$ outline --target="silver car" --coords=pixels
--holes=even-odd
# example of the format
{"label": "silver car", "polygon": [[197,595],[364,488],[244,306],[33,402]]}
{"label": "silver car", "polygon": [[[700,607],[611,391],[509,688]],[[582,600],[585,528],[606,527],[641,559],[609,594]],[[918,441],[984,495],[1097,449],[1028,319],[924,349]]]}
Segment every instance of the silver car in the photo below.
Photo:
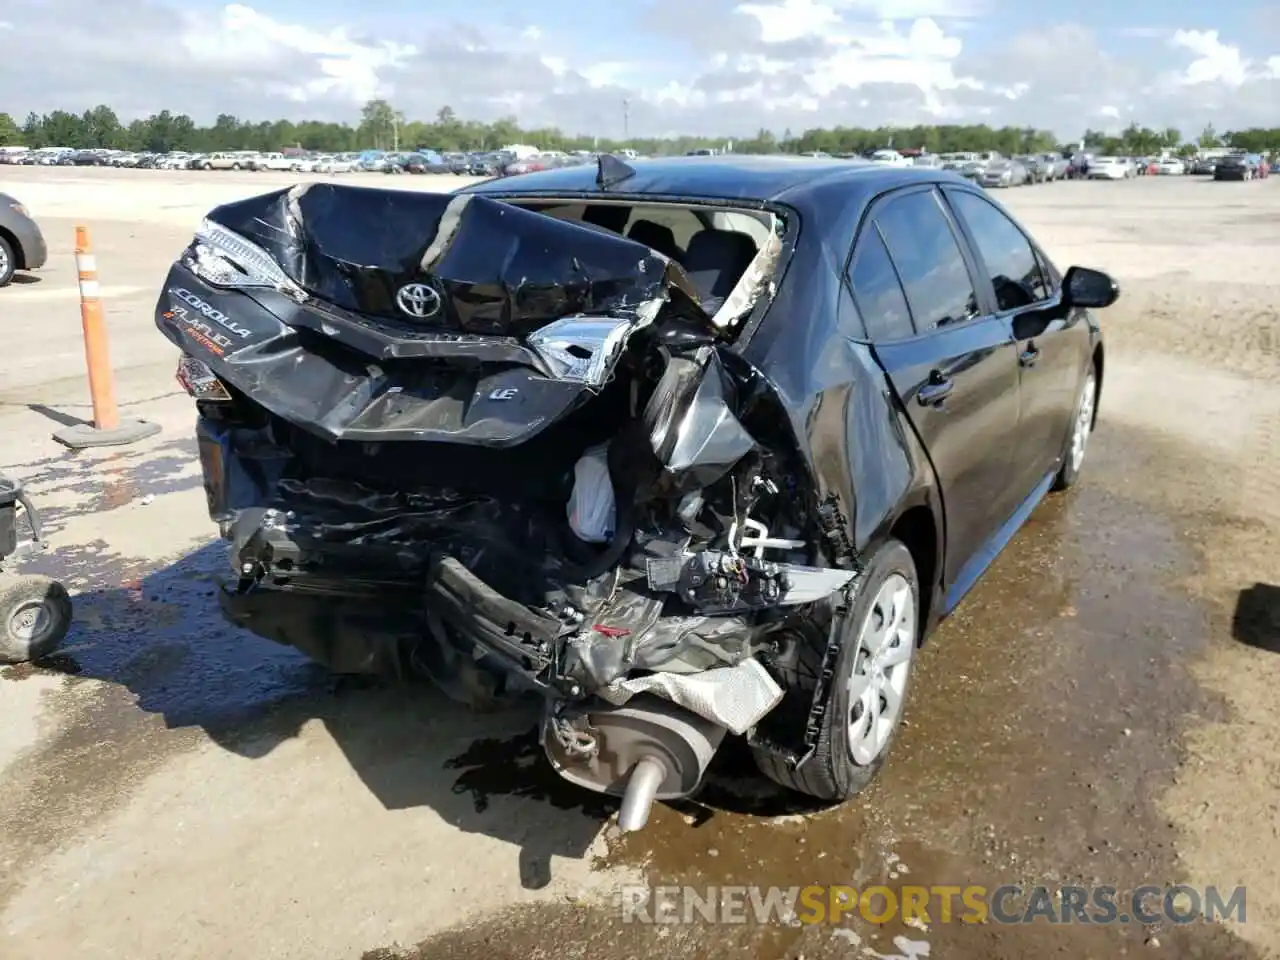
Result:
{"label": "silver car", "polygon": [[1067,178],[1070,161],[1060,153],[1047,153],[1041,155],[1039,159],[1049,172],[1048,178],[1050,182]]}
{"label": "silver car", "polygon": [[998,159],[988,164],[982,173],[978,182],[985,188],[1022,186],[1029,182],[1029,178],[1027,168],[1017,161],[1008,159]]}
{"label": "silver car", "polygon": [[1051,173],[1051,168],[1040,157],[1032,155],[1023,155],[1012,158],[1015,162],[1021,164],[1027,171],[1029,183],[1034,184],[1047,182]]}

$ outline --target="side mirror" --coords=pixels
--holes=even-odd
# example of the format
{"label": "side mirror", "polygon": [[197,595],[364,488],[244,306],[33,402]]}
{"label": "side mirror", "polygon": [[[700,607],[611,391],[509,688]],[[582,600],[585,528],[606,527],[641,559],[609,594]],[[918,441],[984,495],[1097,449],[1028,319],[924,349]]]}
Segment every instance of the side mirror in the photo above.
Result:
{"label": "side mirror", "polygon": [[1116,302],[1120,295],[1119,285],[1110,275],[1102,271],[1080,266],[1073,266],[1066,272],[1063,282],[1064,300],[1067,306],[1103,309],[1110,306]]}

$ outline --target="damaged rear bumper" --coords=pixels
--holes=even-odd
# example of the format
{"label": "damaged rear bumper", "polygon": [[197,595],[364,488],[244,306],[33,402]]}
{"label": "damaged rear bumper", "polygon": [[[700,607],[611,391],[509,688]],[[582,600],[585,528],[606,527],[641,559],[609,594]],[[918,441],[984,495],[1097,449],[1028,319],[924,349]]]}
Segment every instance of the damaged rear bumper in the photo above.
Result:
{"label": "damaged rear bumper", "polygon": [[[614,568],[555,594],[550,605],[521,602],[512,581],[493,576],[551,547],[520,539],[524,513],[485,498],[448,494],[435,499],[378,493],[349,480],[301,481],[288,475],[311,470],[310,458],[277,445],[270,429],[228,425],[202,415],[196,429],[210,514],[231,544],[234,580],[221,591],[221,608],[232,623],[278,642],[293,646],[337,672],[404,676],[424,672],[455,694],[503,686],[537,691],[559,710],[560,728],[607,716],[631,717],[635,704],[661,700],[724,732],[746,734],[779,704],[785,692],[755,656],[753,614],[816,603],[847,585],[855,572],[763,560],[768,538],[743,532],[740,555],[711,550],[678,550],[637,537],[639,555],[618,564],[644,573],[623,581]],[[595,788],[618,792],[625,788],[611,780]],[[556,568],[549,575],[564,581],[566,571]],[[509,551],[484,560],[487,549]]]}

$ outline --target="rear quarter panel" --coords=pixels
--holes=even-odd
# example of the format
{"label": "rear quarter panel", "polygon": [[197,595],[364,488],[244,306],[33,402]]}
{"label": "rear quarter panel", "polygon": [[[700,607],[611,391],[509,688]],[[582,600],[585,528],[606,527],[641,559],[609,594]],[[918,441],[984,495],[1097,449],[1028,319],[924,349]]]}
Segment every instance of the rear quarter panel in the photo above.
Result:
{"label": "rear quarter panel", "polygon": [[810,216],[803,209],[795,248],[767,314],[742,349],[743,356],[767,378],[817,486],[819,498],[837,503],[852,547],[862,554],[884,537],[904,510],[919,503],[931,503],[932,471],[868,345],[858,341],[863,331],[843,276],[852,233],[867,199],[857,196],[845,208],[825,203],[825,214]]}

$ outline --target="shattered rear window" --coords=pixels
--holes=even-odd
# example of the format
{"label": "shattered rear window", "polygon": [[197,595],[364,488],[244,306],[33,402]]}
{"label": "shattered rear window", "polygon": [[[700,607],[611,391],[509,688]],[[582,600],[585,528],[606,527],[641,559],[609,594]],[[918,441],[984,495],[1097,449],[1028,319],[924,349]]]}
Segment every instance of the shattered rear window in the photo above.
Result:
{"label": "shattered rear window", "polygon": [[641,205],[633,206],[624,232],[629,233],[638,221],[644,220],[666,227],[672,231],[675,242],[681,249],[686,249],[694,234],[703,229],[703,224],[689,208],[665,204],[663,205]]}

